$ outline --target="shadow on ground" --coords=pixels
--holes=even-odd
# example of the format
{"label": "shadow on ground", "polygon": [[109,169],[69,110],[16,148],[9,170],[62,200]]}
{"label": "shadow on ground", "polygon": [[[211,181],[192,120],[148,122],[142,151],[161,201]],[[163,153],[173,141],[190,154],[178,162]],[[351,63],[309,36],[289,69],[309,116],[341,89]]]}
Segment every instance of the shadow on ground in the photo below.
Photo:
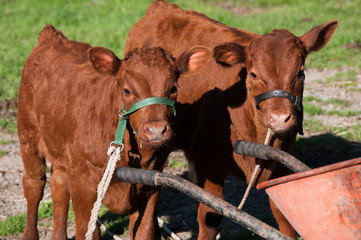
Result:
{"label": "shadow on ground", "polygon": [[[330,134],[322,134],[318,135],[299,139],[297,143],[297,150],[296,157],[310,167],[315,168],[347,160],[359,157],[361,157],[361,143],[357,142],[349,141],[341,137]],[[167,219],[169,228],[178,233],[187,232],[188,236],[187,239],[196,239],[198,225],[196,220],[197,202],[184,194],[169,188],[162,188],[157,208],[160,216]],[[269,203],[267,193],[253,189],[243,209],[246,212],[269,224],[274,227],[278,227],[277,226],[268,205]],[[225,185],[225,199],[232,204],[237,206],[241,200],[247,186],[234,177],[231,176],[227,178]],[[223,239],[262,239],[234,223],[231,229]],[[188,171],[183,173],[182,177],[189,179]],[[228,220],[224,218],[220,227],[225,226]]]}

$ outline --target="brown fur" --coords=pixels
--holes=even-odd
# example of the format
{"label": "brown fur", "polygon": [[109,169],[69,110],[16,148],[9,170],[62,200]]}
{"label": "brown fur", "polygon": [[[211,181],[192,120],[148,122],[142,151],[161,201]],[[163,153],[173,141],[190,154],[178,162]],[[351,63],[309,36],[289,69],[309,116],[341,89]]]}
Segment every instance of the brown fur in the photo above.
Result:
{"label": "brown fur", "polygon": [[[240,139],[264,144],[267,128],[271,128],[275,132],[270,143],[275,148],[294,153],[296,135],[303,117],[297,114],[295,105],[285,98],[272,98],[260,103],[260,111],[255,106],[255,96],[270,90],[285,90],[302,98],[303,86],[303,74],[305,58],[310,52],[319,50],[328,43],[337,26],[337,21],[330,21],[311,30],[302,36],[297,37],[287,30],[277,30],[265,35],[261,35],[230,27],[193,11],[186,11],[163,0],[158,0],[149,7],[145,16],[137,22],[129,33],[126,45],[126,52],[138,47],[162,46],[176,56],[191,46],[204,45],[213,49],[215,55],[202,72],[194,76],[182,76],[179,80],[178,103],[178,112],[173,147],[184,150],[188,159],[195,164],[199,185],[219,197],[223,197],[223,185],[226,176],[231,173],[248,182],[256,164],[256,158],[237,155],[233,151],[233,143]],[[199,239],[212,239],[221,218],[212,210],[200,203],[198,210]],[[263,161],[261,170],[256,183],[287,174],[288,170],[271,162]],[[282,231],[295,239],[296,233],[284,218],[275,205],[270,205]]]}
{"label": "brown fur", "polygon": [[[110,50],[100,47],[92,47],[88,44],[69,40],[59,31],[48,24],[40,34],[38,44],[31,53],[24,66],[21,83],[19,90],[18,125],[21,153],[24,165],[23,186],[28,205],[27,212],[27,221],[23,239],[38,239],[37,222],[37,212],[39,203],[42,197],[46,178],[45,158],[52,164],[51,187],[53,202],[53,230],[52,239],[67,239],[66,228],[67,215],[70,198],[73,205],[76,223],[76,239],[84,239],[91,211],[97,195],[96,189],[108,161],[107,151],[110,142],[114,140],[118,121],[118,114],[122,104],[127,110],[136,102],[152,96],[176,99],[177,95],[176,87],[179,74],[198,72],[209,59],[211,51],[204,47],[195,47],[184,53],[176,63],[171,54],[158,47],[149,49],[133,49],[123,60],[119,60]],[[172,133],[170,122],[173,116],[172,106],[154,104],[141,109],[131,115],[124,137],[124,148],[121,161],[116,165],[131,167],[162,170],[167,156],[164,152],[164,148]],[[117,182],[113,178],[103,203],[112,211],[117,213],[130,212],[130,238],[135,239],[153,239],[156,231],[155,207],[158,195],[158,188]],[[98,226],[93,238],[99,240],[100,234]],[[183,65],[182,70],[178,69],[176,65]]]}

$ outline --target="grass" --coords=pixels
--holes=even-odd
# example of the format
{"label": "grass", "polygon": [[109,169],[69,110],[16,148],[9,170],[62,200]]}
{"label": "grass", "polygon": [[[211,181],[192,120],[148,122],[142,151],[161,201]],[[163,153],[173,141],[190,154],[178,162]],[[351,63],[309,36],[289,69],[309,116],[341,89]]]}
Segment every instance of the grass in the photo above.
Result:
{"label": "grass", "polygon": [[[0,236],[4,236],[13,235],[23,232],[25,227],[26,219],[26,214],[25,212],[15,216],[11,216],[5,219],[4,221],[0,222]],[[45,203],[41,204],[38,211],[39,216],[38,214],[39,219],[47,218],[52,217],[52,202],[48,202],[50,203]]]}
{"label": "grass", "polygon": [[[123,57],[123,50],[127,34],[136,21],[143,16],[147,7],[151,4],[151,0],[130,1],[124,0],[103,1],[93,0],[76,0],[72,1],[54,0],[33,1],[29,0],[13,0],[11,1],[2,1],[0,11],[0,43],[0,61],[3,65],[0,69],[0,99],[10,99],[17,96],[17,90],[23,65],[32,48],[36,45],[38,35],[45,24],[52,24],[64,32],[68,38],[88,42],[93,45],[104,46],[114,51],[119,57]],[[228,0],[225,5],[221,0],[203,0],[187,1],[175,0],[174,2],[186,9],[194,9],[228,25],[263,34],[279,28],[288,28],[295,34],[299,36],[312,28],[334,18],[339,20],[339,27],[334,37],[325,49],[310,56],[307,63],[308,67],[321,68],[325,67],[332,68],[348,66],[361,67],[361,55],[357,49],[348,48],[343,46],[356,42],[361,42],[361,18],[359,18],[361,11],[358,0],[340,1],[336,0],[326,1],[298,0],[294,1],[286,0],[273,0],[269,1],[263,0],[247,1]],[[227,5],[231,7],[223,7]]]}
{"label": "grass", "polygon": [[[314,120],[304,120],[303,125],[304,129],[309,131],[312,133],[324,132],[332,134],[336,136],[340,136],[344,138],[344,139],[361,142],[361,127],[360,125],[356,125],[352,127],[348,128],[340,127],[331,127],[323,125],[320,121]],[[320,143],[316,143],[314,144],[318,144]]]}
{"label": "grass", "polygon": [[102,207],[99,216],[99,217],[109,231],[117,235],[120,235],[127,234],[129,230],[129,219],[127,214],[116,214],[112,213],[103,206]]}
{"label": "grass", "polygon": [[168,164],[171,168],[176,169],[182,169],[186,167],[186,162],[178,160],[179,159],[172,159],[168,161]]}
{"label": "grass", "polygon": [[306,96],[303,98],[303,102],[306,103],[313,103],[328,104],[332,104],[340,106],[342,106],[346,107],[350,105],[351,104],[347,101],[339,99],[334,98],[325,100],[323,100],[317,97],[313,96]]}
{"label": "grass", "polygon": [[316,137],[306,138],[299,136],[297,139],[297,149],[302,151],[303,150],[313,149],[316,145],[318,149],[319,149],[327,147],[332,149],[337,148],[342,148],[346,150],[348,150],[352,148],[352,147],[349,141],[347,141],[343,138],[339,137],[334,137],[333,135],[327,134],[321,134],[323,135],[319,135]]}
{"label": "grass", "polygon": [[22,213],[22,214],[15,216],[11,216],[7,218],[2,222],[0,222],[0,236],[4,236],[13,235],[23,232],[25,227],[26,217],[26,213]]}
{"label": "grass", "polygon": [[0,157],[6,156],[8,153],[7,151],[0,150]]}
{"label": "grass", "polygon": [[16,142],[13,140],[8,139],[6,140],[7,139],[3,140],[5,139],[0,139],[0,145],[4,145],[13,144]]}
{"label": "grass", "polygon": [[[99,217],[107,227],[107,229],[116,234],[126,234],[128,231],[128,215],[120,215],[111,213],[103,206],[102,206]],[[25,212],[15,216],[11,216],[5,219],[4,221],[0,222],[0,236],[6,236],[18,234],[24,231],[26,222],[26,214]],[[40,205],[38,212],[38,216],[39,220],[46,218],[52,218],[53,214],[52,207],[53,209],[53,202],[48,202]],[[70,204],[68,215],[68,221],[75,223],[75,218],[73,208]],[[51,227],[52,225],[47,222],[45,227]]]}
{"label": "grass", "polygon": [[342,111],[336,110],[331,110],[327,112],[327,115],[334,115],[344,117],[349,117],[356,116],[361,114],[361,111],[346,110]]}
{"label": "grass", "polygon": [[357,85],[356,80],[357,82],[356,75],[357,74],[355,70],[348,70],[350,71],[343,72],[339,72],[334,76],[326,79],[327,84],[330,86],[334,86],[342,88],[349,87],[356,87]]}
{"label": "grass", "polygon": [[314,96],[306,96],[302,98],[304,99],[303,100],[304,104],[306,102],[314,102],[312,101],[317,102],[321,102],[322,100],[321,99]]}
{"label": "grass", "polygon": [[304,107],[304,114],[311,115],[309,116],[319,115],[323,114],[323,112],[322,108],[316,105],[306,103],[303,107]]}
{"label": "grass", "polygon": [[16,119],[14,117],[10,117],[6,118],[2,116],[0,116],[0,129],[3,130],[4,130],[9,133],[13,133],[17,132],[17,130]]}
{"label": "grass", "polygon": [[349,102],[348,102],[344,100],[338,99],[333,99],[335,98],[326,100],[326,103],[329,104],[333,104],[341,106],[345,106],[346,107],[350,105]]}
{"label": "grass", "polygon": [[330,132],[337,136],[341,136],[346,139],[350,140],[354,140],[360,142],[361,142],[361,127],[360,125],[356,125],[351,128],[336,127],[332,127]]}
{"label": "grass", "polygon": [[307,119],[303,121],[303,125],[304,129],[314,133],[317,132],[326,132],[328,130],[327,127],[320,122],[316,120],[307,120]]}

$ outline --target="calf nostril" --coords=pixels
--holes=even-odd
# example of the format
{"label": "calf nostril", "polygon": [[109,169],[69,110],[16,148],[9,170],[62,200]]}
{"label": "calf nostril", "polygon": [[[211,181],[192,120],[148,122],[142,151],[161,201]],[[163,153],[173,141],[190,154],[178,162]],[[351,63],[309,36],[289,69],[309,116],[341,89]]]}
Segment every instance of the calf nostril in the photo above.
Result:
{"label": "calf nostril", "polygon": [[162,136],[166,136],[168,134],[169,130],[168,126],[165,124],[166,125],[158,124],[154,125],[153,123],[153,125],[149,125],[145,126],[144,130],[145,134],[149,135],[158,136],[158,137]]}
{"label": "calf nostril", "polygon": [[285,119],[284,123],[285,122],[288,122],[291,118],[291,114],[289,114]]}
{"label": "calf nostril", "polygon": [[167,126],[164,126],[162,133],[162,135],[165,135],[168,129]]}

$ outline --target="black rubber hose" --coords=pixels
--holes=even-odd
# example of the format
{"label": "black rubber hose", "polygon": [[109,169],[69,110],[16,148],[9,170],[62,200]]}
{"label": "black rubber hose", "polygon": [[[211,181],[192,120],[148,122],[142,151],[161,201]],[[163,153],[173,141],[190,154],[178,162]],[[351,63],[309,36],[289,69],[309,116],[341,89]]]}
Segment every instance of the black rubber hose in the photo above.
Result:
{"label": "black rubber hose", "polygon": [[311,170],[309,167],[296,158],[290,154],[281,150],[275,149],[270,146],[251,142],[240,140],[235,142],[234,147],[234,151],[239,154],[253,157],[266,160],[273,160],[278,162],[282,164],[294,172],[301,172]]}
{"label": "black rubber hose", "polygon": [[272,227],[252,216],[238,209],[234,206],[219,198],[190,182],[180,177],[173,175],[152,170],[149,170],[121,167],[116,170],[116,178],[121,182],[128,182],[136,184],[143,184],[153,186],[167,186],[178,190],[198,201],[213,209],[222,215],[239,224],[249,230],[268,240],[292,240]]}
{"label": "black rubber hose", "polygon": [[120,167],[116,169],[116,173],[115,174],[118,181],[123,182],[127,182],[136,184],[140,184],[152,186],[157,186],[154,179],[155,179],[155,174],[160,172],[153,170],[149,170],[134,168],[124,167]]}

